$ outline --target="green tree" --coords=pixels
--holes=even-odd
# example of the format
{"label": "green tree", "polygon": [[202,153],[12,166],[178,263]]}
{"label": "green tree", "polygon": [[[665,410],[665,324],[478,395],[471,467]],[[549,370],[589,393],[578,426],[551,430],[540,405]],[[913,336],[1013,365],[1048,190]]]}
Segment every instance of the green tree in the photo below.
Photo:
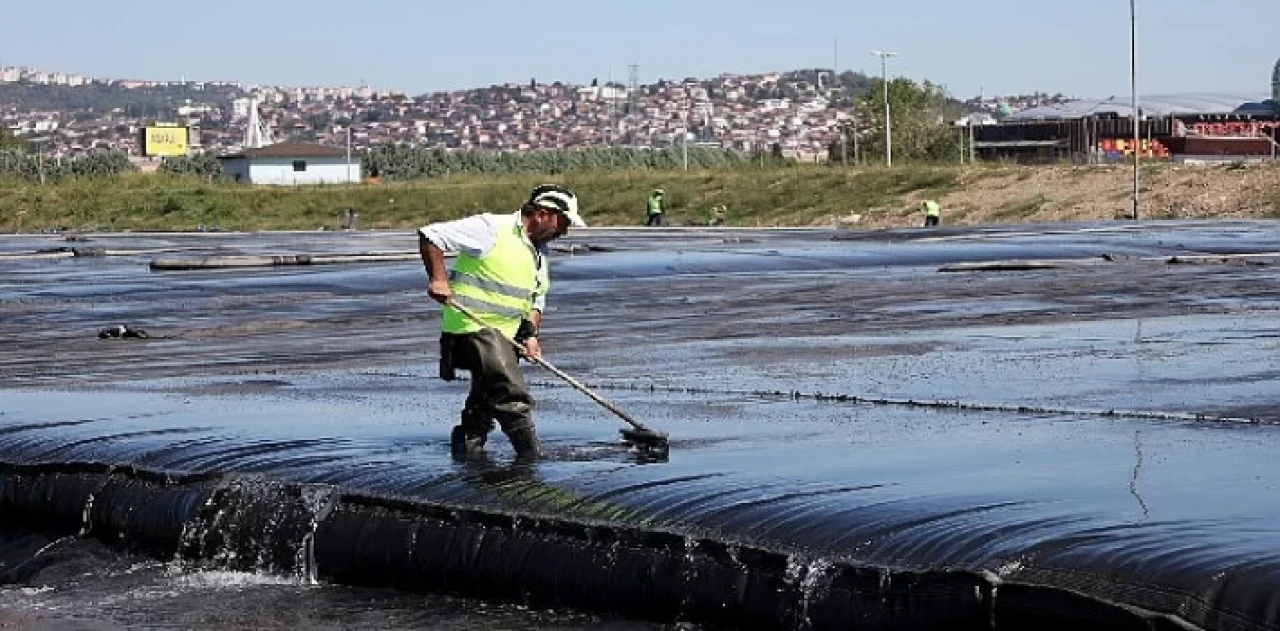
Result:
{"label": "green tree", "polygon": [[25,142],[11,134],[7,129],[0,128],[0,151],[25,152],[27,148]]}
{"label": "green tree", "polygon": [[36,182],[41,182],[66,178],[88,178],[114,176],[126,172],[136,171],[136,167],[130,162],[126,153],[116,151],[96,151],[74,157],[49,157],[27,152],[0,151],[0,175],[21,178]]}
{"label": "green tree", "polygon": [[[893,158],[911,161],[947,161],[959,154],[958,137],[951,123],[960,116],[959,106],[941,87],[928,81],[919,84],[907,78],[897,78],[889,82],[889,97]],[[853,113],[857,122],[847,133],[857,133],[862,154],[869,158],[885,156],[885,139],[884,82],[875,78],[863,94],[855,102]],[[850,138],[849,147],[854,144]]]}
{"label": "green tree", "polygon": [[222,165],[212,151],[188,156],[164,158],[159,170],[165,173],[193,175],[205,178],[213,178],[222,175]]}
{"label": "green tree", "polygon": [[[575,149],[547,149],[530,151],[450,150],[401,144],[397,145],[380,145],[362,151],[362,160],[370,176],[393,180],[443,177],[459,173],[484,174],[533,173],[555,174],[614,169],[654,168],[673,169],[683,165],[684,158],[682,148],[675,146],[653,149],[639,149],[632,147],[595,147]],[[715,147],[692,146],[687,148],[690,168],[708,168],[743,165],[747,159],[736,151]]]}
{"label": "green tree", "polygon": [[153,118],[168,120],[175,116],[175,108],[190,102],[221,103],[244,95],[243,91],[236,87],[208,84],[196,89],[187,85],[172,85],[130,88],[120,84],[95,81],[79,86],[33,84],[28,82],[0,83],[0,102],[24,110],[56,110],[66,112],[89,110],[104,112],[119,108],[125,116]]}

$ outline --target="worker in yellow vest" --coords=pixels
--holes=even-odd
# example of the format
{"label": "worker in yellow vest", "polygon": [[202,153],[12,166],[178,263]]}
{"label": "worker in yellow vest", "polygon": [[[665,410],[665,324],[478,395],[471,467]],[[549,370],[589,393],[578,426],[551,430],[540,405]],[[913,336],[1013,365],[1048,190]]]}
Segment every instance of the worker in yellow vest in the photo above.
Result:
{"label": "worker in yellow vest", "polygon": [[[518,211],[508,214],[482,214],[451,221],[433,223],[419,229],[420,254],[429,278],[428,296],[443,305],[440,368],[441,379],[454,380],[456,369],[469,370],[471,385],[459,422],[451,434],[451,452],[460,458],[481,452],[496,421],[520,457],[535,457],[541,453],[532,415],[534,403],[518,364],[519,357],[510,340],[516,340],[525,356],[540,357],[539,329],[550,283],[546,246],[574,226],[586,226],[579,213],[576,194],[562,186],[550,184],[536,187]],[[452,269],[446,272],[445,252],[457,253]],[[480,318],[482,325],[453,307],[455,303]]]}
{"label": "worker in yellow vest", "polygon": [[925,214],[925,220],[924,227],[939,226],[940,218],[940,205],[934,200],[925,200],[922,204],[922,208]]}
{"label": "worker in yellow vest", "polygon": [[663,223],[663,202],[664,190],[659,188],[652,191],[648,198],[646,206],[647,221],[645,226],[661,226]]}
{"label": "worker in yellow vest", "polygon": [[711,214],[707,224],[710,226],[719,226],[724,224],[727,219],[727,205],[717,205],[712,207]]}

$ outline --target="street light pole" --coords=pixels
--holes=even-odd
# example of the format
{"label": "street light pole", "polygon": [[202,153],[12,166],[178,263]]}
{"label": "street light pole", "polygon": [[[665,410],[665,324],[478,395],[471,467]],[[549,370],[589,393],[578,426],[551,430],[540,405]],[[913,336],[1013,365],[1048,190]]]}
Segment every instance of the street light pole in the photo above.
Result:
{"label": "street light pole", "polygon": [[688,140],[688,132],[686,128],[682,130],[681,141],[683,160],[683,168],[685,171],[689,171],[689,163],[687,142]]}
{"label": "street light pole", "polygon": [[347,182],[348,184],[352,183],[351,156],[352,148],[352,133],[350,124],[348,124],[346,130],[346,158]]}
{"label": "street light pole", "polygon": [[838,129],[841,135],[840,141],[841,145],[841,165],[847,167],[848,163],[848,138],[849,132],[846,126],[840,126]]}
{"label": "street light pole", "polygon": [[969,158],[969,163],[972,164],[976,163],[977,154],[976,150],[974,124],[972,120],[969,120],[968,125],[968,136],[969,150],[968,154]]}
{"label": "street light pole", "polygon": [[1136,0],[1130,0],[1131,44],[1131,93],[1133,113],[1134,157],[1133,172],[1132,219],[1139,220],[1140,195],[1139,166],[1141,148],[1140,125],[1140,115],[1137,86],[1136,41]]}
{"label": "street light pole", "polygon": [[886,166],[892,166],[891,113],[889,99],[889,86],[887,80],[887,58],[898,55],[894,52],[887,52],[876,50],[872,50],[871,54],[879,57],[881,61],[882,71],[882,82],[884,87],[883,96],[885,112],[885,122]]}
{"label": "street light pole", "polygon": [[860,166],[860,154],[857,129],[857,119],[856,110],[855,110],[851,117],[851,128],[850,132],[853,138],[853,157],[855,166]]}

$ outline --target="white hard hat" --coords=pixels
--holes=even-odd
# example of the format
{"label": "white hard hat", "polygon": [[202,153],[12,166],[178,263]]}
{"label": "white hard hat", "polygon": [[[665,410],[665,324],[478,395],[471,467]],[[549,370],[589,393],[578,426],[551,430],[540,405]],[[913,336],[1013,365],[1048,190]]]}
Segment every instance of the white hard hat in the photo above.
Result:
{"label": "white hard hat", "polygon": [[553,184],[545,184],[537,187],[531,193],[528,203],[547,210],[563,213],[573,227],[586,227],[586,223],[578,213],[578,204],[576,195],[568,188]]}

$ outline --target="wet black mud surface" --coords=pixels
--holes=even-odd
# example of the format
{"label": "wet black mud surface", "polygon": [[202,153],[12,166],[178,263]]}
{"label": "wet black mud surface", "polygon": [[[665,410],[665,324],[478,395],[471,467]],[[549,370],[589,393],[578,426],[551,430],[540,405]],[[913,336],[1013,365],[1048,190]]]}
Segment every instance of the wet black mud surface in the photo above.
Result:
{"label": "wet black mud surface", "polygon": [[[467,385],[436,380],[437,307],[426,299],[422,266],[414,261],[173,271],[151,271],[155,257],[413,252],[413,233],[339,233],[91,236],[76,246],[102,248],[107,255],[52,258],[26,256],[67,245],[54,235],[0,237],[0,462],[15,466],[105,463],[187,473],[236,473],[417,502],[649,529],[792,555],[799,574],[820,574],[832,563],[894,572],[964,571],[995,585],[1058,586],[1205,628],[1265,628],[1277,624],[1280,583],[1280,381],[1280,255],[1272,257],[1280,227],[1272,223],[1200,222],[849,233],[818,230],[582,230],[560,244],[543,332],[547,357],[673,440],[668,462],[648,463],[617,443],[619,420],[535,366],[527,367],[548,459],[518,467],[502,435],[493,436],[488,460],[451,461],[446,442]],[[173,561],[88,551],[71,559],[107,558],[77,580],[68,561],[0,588],[0,608],[22,615],[78,618],[109,626],[161,626],[179,610],[192,612],[176,626],[324,626],[334,620],[464,629],[496,623],[507,628],[645,628],[620,617],[595,618],[465,600],[407,601],[400,592],[180,567]],[[144,339],[98,339],[98,329],[118,324],[144,329]],[[170,593],[152,616],[139,594]],[[75,610],[79,600],[122,604]]]}

